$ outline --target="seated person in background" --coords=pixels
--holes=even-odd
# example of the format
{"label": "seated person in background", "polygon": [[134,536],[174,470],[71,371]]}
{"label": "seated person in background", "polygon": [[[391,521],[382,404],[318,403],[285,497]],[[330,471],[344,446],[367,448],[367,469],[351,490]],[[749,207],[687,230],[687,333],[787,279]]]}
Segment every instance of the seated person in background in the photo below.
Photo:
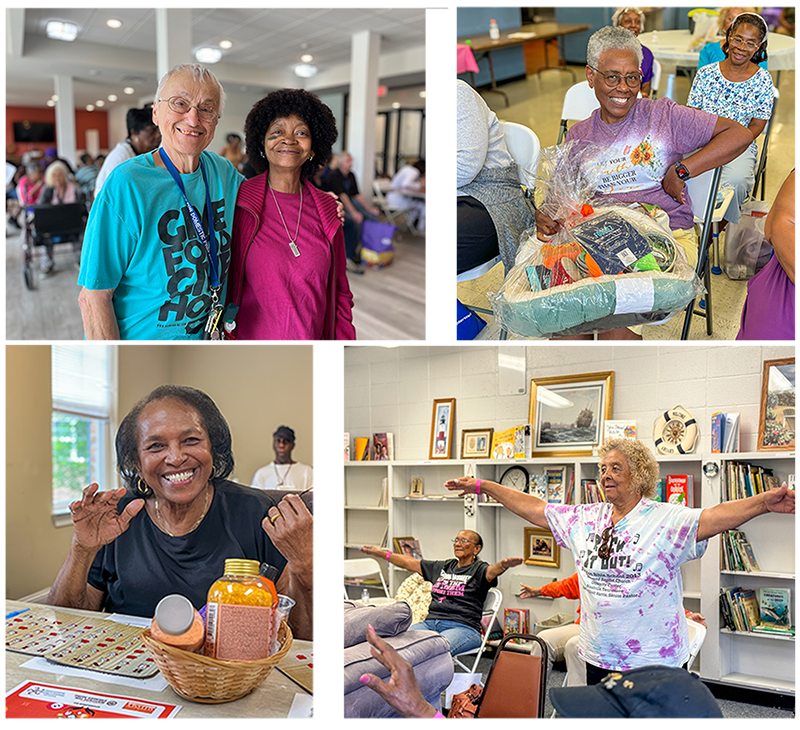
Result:
{"label": "seated person in background", "polygon": [[425,188],[425,160],[421,159],[412,164],[405,164],[397,171],[391,181],[390,190],[387,196],[387,204],[393,208],[405,211],[407,217],[422,234],[425,229],[425,201],[403,194],[404,190],[424,192]]}
{"label": "seated person in background", "polygon": [[37,203],[45,184],[44,181],[44,176],[41,165],[37,162],[29,162],[26,166],[24,175],[19,179],[17,190],[19,204],[24,211],[24,209]]}
{"label": "seated person in background", "polygon": [[534,207],[524,195],[519,181],[516,164],[508,151],[499,121],[480,95],[464,81],[457,80],[457,270],[459,274],[481,265],[500,254],[506,271],[512,268],[522,233],[534,225]]}
{"label": "seated person in background", "polygon": [[[645,29],[645,16],[641,8],[617,8],[612,18],[612,26],[629,29],[637,38]],[[642,43],[643,58],[641,67],[642,79],[640,90],[642,97],[650,97],[653,77],[653,55],[649,48]]]}
{"label": "seated person in background", "polygon": [[795,340],[795,290],[794,281],[795,243],[795,171],[793,170],[780,189],[766,219],[765,236],[774,249],[774,254],[764,268],[749,280],[737,340]]}
{"label": "seated person in background", "polygon": [[273,435],[273,447],[276,459],[269,464],[257,470],[253,478],[251,486],[261,489],[307,490],[313,488],[313,469],[309,466],[292,460],[292,452],[295,446],[295,433],[290,427],[280,426]]}
{"label": "seated person in background", "polygon": [[126,140],[117,144],[104,160],[95,182],[94,195],[96,199],[106,179],[113,169],[126,160],[151,151],[157,149],[161,141],[161,133],[152,116],[152,108],[148,106],[141,109],[136,108],[128,110],[126,117],[126,125],[128,132],[128,136]]}
{"label": "seated person in background", "polygon": [[[544,629],[538,634],[548,645],[548,672],[552,667],[553,660],[565,659],[567,667],[567,679],[566,686],[580,686],[586,684],[586,666],[578,651],[580,628],[580,605],[577,609],[578,617],[574,624],[550,629]],[[555,598],[563,597],[574,600],[580,600],[580,590],[578,574],[576,573],[566,579],[551,582],[539,587],[532,587],[521,583],[520,599],[525,599],[544,596]],[[696,613],[683,609],[687,618],[707,627],[704,617],[700,613]]]}
{"label": "seated person in background", "polygon": [[725,57],[722,61],[705,66],[696,73],[686,105],[733,120],[748,128],[754,140],[741,155],[723,167],[719,187],[726,185],[733,187],[735,193],[720,227],[724,228],[727,223],[739,223],[740,209],[753,188],[758,150],[755,140],[763,131],[772,113],[774,94],[771,74],[756,64],[767,57],[767,24],[758,14],[744,13],[737,16],[729,28],[722,49]]}
{"label": "seated person in background", "polygon": [[359,190],[356,178],[352,171],[353,157],[348,151],[339,152],[336,169],[330,170],[326,178],[324,189],[337,195],[344,205],[345,218],[344,225],[344,235],[347,260],[347,272],[363,274],[358,249],[361,242],[361,225],[364,219],[377,220],[379,209],[368,202]]}
{"label": "seated person in background", "polygon": [[477,559],[483,545],[480,535],[470,530],[463,530],[453,539],[455,559],[439,561],[421,560],[398,554],[383,548],[364,546],[360,550],[369,555],[382,559],[405,570],[419,573],[423,579],[432,583],[432,599],[426,620],[409,626],[409,630],[431,630],[442,634],[449,642],[451,656],[480,647],[481,643],[481,616],[489,588],[497,586],[497,578],[509,568],[523,563],[521,558],[506,558],[492,565]]}
{"label": "seated person in background", "polygon": [[[726,36],[727,32],[736,16],[742,13],[755,13],[757,8],[751,7],[742,8],[732,7],[728,8],[722,8],[719,15],[719,21],[717,34],[721,40],[714,40],[705,44],[699,53],[698,70],[706,65],[724,60],[725,55],[721,47]],[[758,64],[763,68],[767,70],[767,61],[765,59]]]}
{"label": "seated person in background", "polygon": [[220,153],[222,157],[229,160],[237,170],[241,171],[241,167],[244,159],[244,154],[241,148],[241,138],[239,134],[232,133],[227,135],[226,144]]}
{"label": "seated person in background", "polygon": [[93,163],[93,158],[87,153],[83,153],[80,158],[80,164],[75,174],[75,178],[81,188],[86,200],[92,200],[93,198],[95,185],[99,170]]}
{"label": "seated person in background", "polygon": [[[606,174],[604,186],[596,191],[593,201],[602,205],[606,197],[625,203],[637,202],[657,205],[668,214],[672,234],[684,248],[690,266],[696,267],[698,255],[691,205],[685,186],[685,180],[729,162],[740,155],[752,141],[752,132],[735,121],[678,105],[666,97],[656,100],[637,98],[641,80],[642,51],[640,42],[629,30],[616,27],[603,27],[590,37],[587,48],[586,77],[601,106],[586,120],[576,123],[567,133],[567,141],[582,140],[602,146],[608,152],[596,162]],[[538,211],[536,218],[540,237],[554,235],[561,227],[561,222],[553,220]],[[623,328],[600,333],[602,339],[641,339],[640,332]],[[590,335],[576,335],[573,339],[592,339]]]}
{"label": "seated person in background", "polygon": [[[38,203],[56,205],[74,203],[83,203],[85,199],[82,191],[78,184],[71,180],[68,167],[61,160],[56,160],[49,165],[45,172],[45,186],[40,195]],[[45,255],[43,261],[43,273],[47,274],[52,272],[54,268],[53,253],[53,244],[59,240],[49,240],[45,245]]]}

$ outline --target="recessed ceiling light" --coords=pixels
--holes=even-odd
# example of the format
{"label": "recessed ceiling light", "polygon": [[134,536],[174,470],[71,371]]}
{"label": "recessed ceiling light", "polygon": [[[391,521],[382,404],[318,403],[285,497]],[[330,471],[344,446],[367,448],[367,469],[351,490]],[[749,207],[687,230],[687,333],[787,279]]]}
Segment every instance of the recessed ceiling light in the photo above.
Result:
{"label": "recessed ceiling light", "polygon": [[116,102],[118,98],[117,95],[113,94],[111,94],[107,96],[109,102]]}
{"label": "recessed ceiling light", "polygon": [[77,24],[54,20],[46,22],[46,34],[48,38],[66,41],[74,41],[77,36],[78,28]]}
{"label": "recessed ceiling light", "polygon": [[218,62],[222,58],[222,53],[219,48],[205,47],[200,47],[195,53],[195,57],[198,62],[201,63],[213,64]]}
{"label": "recessed ceiling light", "polygon": [[55,101],[51,99],[46,102],[46,105],[49,107],[53,107],[57,104],[56,103]]}
{"label": "recessed ceiling light", "polygon": [[105,106],[105,101],[101,100],[97,100],[95,104],[97,107],[101,107]]}
{"label": "recessed ceiling light", "polygon": [[51,100],[55,102],[58,101],[59,98],[57,94],[53,94],[51,97]]}
{"label": "recessed ceiling light", "polygon": [[229,40],[222,40],[219,44],[220,48],[227,50],[233,47],[233,42]]}
{"label": "recessed ceiling light", "polygon": [[426,92],[427,91],[423,90],[419,92],[419,95],[421,98],[425,98],[426,96]]}
{"label": "recessed ceiling light", "polygon": [[123,89],[123,92],[127,95],[131,95],[135,93],[135,89],[132,87],[128,86]]}
{"label": "recessed ceiling light", "polygon": [[86,106],[86,110],[90,112],[95,110],[93,109],[95,109],[94,105],[90,104]]}
{"label": "recessed ceiling light", "polygon": [[392,108],[397,109],[401,108],[401,106],[400,102],[393,102],[392,104]]}
{"label": "recessed ceiling light", "polygon": [[121,20],[112,18],[106,21],[106,25],[110,28],[117,29],[121,28],[123,24]]}
{"label": "recessed ceiling light", "polygon": [[318,67],[310,64],[299,64],[293,69],[296,75],[302,78],[310,78],[314,76],[318,71]]}
{"label": "recessed ceiling light", "polygon": [[310,54],[305,54],[301,56],[301,61],[304,63],[308,63],[312,62],[314,57]]}

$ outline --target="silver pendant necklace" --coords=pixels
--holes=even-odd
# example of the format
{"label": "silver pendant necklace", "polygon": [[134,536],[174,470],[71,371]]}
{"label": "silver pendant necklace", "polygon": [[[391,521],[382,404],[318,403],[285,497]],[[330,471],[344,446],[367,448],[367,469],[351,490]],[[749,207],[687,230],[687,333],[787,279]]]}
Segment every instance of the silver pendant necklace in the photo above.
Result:
{"label": "silver pendant necklace", "polygon": [[271,187],[268,180],[267,182],[280,217],[289,239],[289,245],[295,257],[300,257],[300,252],[296,244],[299,232],[299,228],[302,214],[303,194],[303,186],[301,180],[300,187],[300,206],[298,215],[297,226],[294,239],[290,234],[273,189]]}
{"label": "silver pendant necklace", "polygon": [[282,478],[280,475],[277,468],[277,464],[273,463],[274,468],[278,482],[277,486],[285,486],[285,480],[288,476],[288,474],[293,464],[291,462]]}

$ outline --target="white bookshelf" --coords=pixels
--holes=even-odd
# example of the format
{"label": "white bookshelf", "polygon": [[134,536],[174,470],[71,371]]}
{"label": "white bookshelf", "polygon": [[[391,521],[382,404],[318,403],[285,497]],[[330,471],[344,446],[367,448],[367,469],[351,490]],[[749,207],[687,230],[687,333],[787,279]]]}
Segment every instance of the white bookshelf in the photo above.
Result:
{"label": "white bookshelf", "polygon": [[[465,475],[498,481],[505,470],[516,463],[525,467],[530,474],[543,473],[546,468],[565,466],[568,485],[574,471],[573,503],[580,499],[580,479],[597,478],[597,457],[541,458],[508,461],[484,460],[345,462],[345,557],[359,557],[355,551],[361,544],[379,544],[388,523],[388,547],[395,536],[419,538],[424,558],[441,559],[452,555],[452,539],[461,529],[474,529],[485,540],[481,558],[491,563],[504,557],[523,556],[524,528],[531,525],[496,503],[479,502],[474,498],[456,498],[443,487],[446,480]],[[732,632],[721,628],[719,589],[738,586],[755,588],[777,586],[794,588],[794,515],[769,514],[755,518],[741,528],[753,546],[762,571],[754,574],[720,570],[719,536],[711,539],[704,558],[682,565],[685,608],[702,613],[708,625],[708,634],[693,670],[705,679],[748,688],[794,694],[795,673],[794,638]],[[745,461],[771,468],[782,482],[794,471],[794,452],[730,454],[696,454],[658,457],[661,478],[669,474],[693,474],[696,507],[712,507],[720,502],[720,476],[706,477],[702,465],[713,462],[721,466],[724,460]],[[578,602],[565,599],[519,600],[519,581],[535,586],[570,576],[575,570],[571,552],[562,548],[559,568],[519,565],[499,578],[504,607],[529,608],[532,624],[559,612],[573,615]],[[408,573],[388,565],[388,581],[392,594]],[[424,481],[423,490],[428,499],[410,498],[411,480],[417,476]],[[377,509],[383,475],[388,478],[388,507]]]}

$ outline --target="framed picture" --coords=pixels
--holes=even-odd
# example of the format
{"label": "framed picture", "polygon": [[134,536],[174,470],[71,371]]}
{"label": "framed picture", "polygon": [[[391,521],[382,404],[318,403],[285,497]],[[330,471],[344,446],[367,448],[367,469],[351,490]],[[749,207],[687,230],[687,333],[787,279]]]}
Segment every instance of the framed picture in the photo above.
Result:
{"label": "framed picture", "polygon": [[397,538],[393,538],[393,542],[394,550],[396,553],[417,559],[422,559],[422,555],[419,540],[412,537],[401,537]]}
{"label": "framed picture", "polygon": [[795,358],[764,361],[763,370],[757,450],[762,451],[795,451]]}
{"label": "framed picture", "polygon": [[491,450],[493,431],[492,427],[487,429],[480,429],[462,430],[461,459],[468,459],[491,458]]}
{"label": "framed picture", "polygon": [[551,532],[547,529],[535,528],[524,528],[524,564],[529,565],[558,568],[560,564],[560,548]]}
{"label": "framed picture", "polygon": [[605,421],[612,417],[614,375],[614,371],[606,372],[532,379],[531,384],[529,410],[529,421],[533,426],[532,443],[532,457],[562,456],[591,456],[594,448],[602,443]]}
{"label": "framed picture", "polygon": [[438,399],[434,400],[433,408],[429,459],[450,459],[452,454],[452,443],[454,424],[454,417],[455,399]]}

